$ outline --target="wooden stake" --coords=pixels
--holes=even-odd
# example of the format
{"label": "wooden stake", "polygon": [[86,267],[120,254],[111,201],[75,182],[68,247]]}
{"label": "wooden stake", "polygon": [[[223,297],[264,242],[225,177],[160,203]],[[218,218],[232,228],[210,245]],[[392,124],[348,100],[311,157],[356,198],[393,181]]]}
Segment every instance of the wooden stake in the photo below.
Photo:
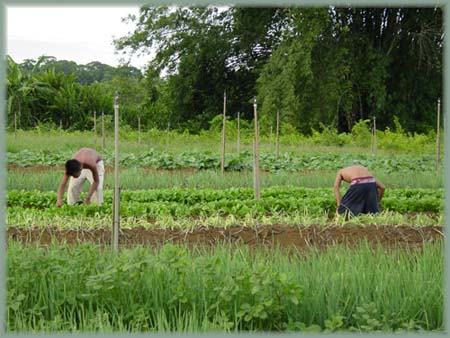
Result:
{"label": "wooden stake", "polygon": [[226,116],[226,92],[224,92],[223,111],[223,122],[222,131],[221,150],[221,171],[223,177],[224,173],[225,169],[224,170],[225,162],[225,136]]}
{"label": "wooden stake", "polygon": [[374,151],[374,131],[373,124],[372,122],[371,135],[371,152],[373,155]]}
{"label": "wooden stake", "polygon": [[138,116],[138,144],[142,143],[141,142],[141,127],[140,116]]}
{"label": "wooden stake", "polygon": [[95,109],[93,114],[94,122],[94,146],[96,149],[97,141],[97,137],[96,122],[96,112]]}
{"label": "wooden stake", "polygon": [[276,121],[276,158],[280,157],[279,156],[279,137],[280,121],[280,117],[279,110],[277,110]]}
{"label": "wooden stake", "polygon": [[15,110],[14,112],[14,138],[16,138],[17,134],[17,115]]}
{"label": "wooden stake", "polygon": [[120,228],[120,202],[119,179],[119,141],[119,112],[118,97],[118,93],[116,90],[115,94],[114,105],[114,142],[115,148],[114,171],[114,200],[113,215],[112,248],[114,252],[118,252],[119,226]]}
{"label": "wooden stake", "polygon": [[105,116],[104,118],[104,113],[102,110],[102,155],[104,154],[105,148],[105,127],[104,122]]}
{"label": "wooden stake", "polygon": [[254,97],[254,101],[253,108],[254,106],[255,135],[253,143],[254,159],[254,195],[255,199],[259,200],[260,198],[260,188],[259,165],[259,129],[257,111],[257,106],[256,97]]}
{"label": "wooden stake", "polygon": [[237,115],[237,153],[239,157],[240,151],[240,112],[238,112]]}
{"label": "wooden stake", "polygon": [[271,124],[270,129],[270,133],[269,140],[270,148],[272,147],[273,139],[273,127]]}
{"label": "wooden stake", "polygon": [[166,148],[168,148],[169,141],[170,125],[170,121],[169,121],[167,126],[166,141]]}
{"label": "wooden stake", "polygon": [[437,108],[437,123],[436,142],[436,153],[435,166],[435,170],[436,174],[437,174],[439,170],[439,166],[440,148],[440,99],[438,99]]}
{"label": "wooden stake", "polygon": [[377,147],[376,130],[376,118],[374,115],[373,120],[372,137],[372,154],[375,155],[376,155],[377,151]]}

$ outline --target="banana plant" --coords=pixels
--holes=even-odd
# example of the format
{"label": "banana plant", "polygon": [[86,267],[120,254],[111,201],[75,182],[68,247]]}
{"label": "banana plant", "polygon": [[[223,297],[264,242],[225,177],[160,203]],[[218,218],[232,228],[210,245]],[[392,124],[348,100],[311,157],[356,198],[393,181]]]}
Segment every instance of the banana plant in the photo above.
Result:
{"label": "banana plant", "polygon": [[30,127],[37,117],[33,113],[33,104],[43,92],[48,91],[48,85],[44,82],[38,80],[35,75],[38,68],[43,59],[42,56],[34,66],[31,72],[24,72],[16,62],[8,55],[7,57],[8,67],[6,82],[7,86],[7,113],[8,119],[13,119],[14,129],[15,133],[19,127]]}

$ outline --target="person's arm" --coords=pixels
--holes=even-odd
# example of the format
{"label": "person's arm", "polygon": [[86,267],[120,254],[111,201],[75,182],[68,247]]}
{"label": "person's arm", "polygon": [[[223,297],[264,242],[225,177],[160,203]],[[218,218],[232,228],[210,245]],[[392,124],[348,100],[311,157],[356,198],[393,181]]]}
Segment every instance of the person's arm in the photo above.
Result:
{"label": "person's arm", "polygon": [[339,206],[341,201],[340,190],[340,186],[342,179],[341,170],[339,170],[336,176],[336,178],[334,184],[334,193],[337,204],[338,208]]}
{"label": "person's arm", "polygon": [[66,185],[68,179],[68,175],[66,174],[64,174],[57,191],[57,200],[56,205],[57,207],[61,207],[62,205],[62,199]]}
{"label": "person's arm", "polygon": [[85,204],[90,204],[91,198],[93,194],[96,190],[98,186],[99,182],[99,178],[98,171],[96,165],[94,166],[89,165],[85,165],[83,166],[92,171],[93,177],[94,182],[91,185],[87,195],[85,199]]}
{"label": "person's arm", "polygon": [[380,202],[384,194],[385,188],[385,187],[381,182],[376,179],[375,180],[378,190],[378,198],[379,202]]}

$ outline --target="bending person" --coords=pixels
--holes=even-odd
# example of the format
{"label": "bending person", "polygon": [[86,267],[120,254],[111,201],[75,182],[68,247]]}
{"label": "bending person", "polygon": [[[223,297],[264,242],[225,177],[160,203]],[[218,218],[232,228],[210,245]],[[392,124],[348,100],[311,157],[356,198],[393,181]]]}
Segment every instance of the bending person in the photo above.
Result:
{"label": "bending person", "polygon": [[[338,207],[338,213],[342,214],[346,212],[350,212],[355,216],[361,213],[365,214],[370,213],[377,213],[380,209],[380,202],[383,196],[385,190],[385,186],[371,175],[368,169],[360,165],[355,165],[344,168],[338,171],[336,177],[334,185],[334,192]],[[340,185],[343,180],[351,185],[341,200],[340,193]]]}
{"label": "bending person", "polygon": [[56,206],[59,207],[63,204],[62,200],[64,192],[68,179],[70,179],[67,195],[67,203],[70,205],[76,204],[80,199],[81,192],[85,181],[88,180],[91,184],[87,195],[84,201],[85,204],[90,204],[92,200],[100,206],[103,202],[103,194],[104,166],[103,161],[99,154],[95,150],[88,148],[82,148],[76,152],[72,158],[66,162],[65,167],[66,170],[57,191],[57,199]]}

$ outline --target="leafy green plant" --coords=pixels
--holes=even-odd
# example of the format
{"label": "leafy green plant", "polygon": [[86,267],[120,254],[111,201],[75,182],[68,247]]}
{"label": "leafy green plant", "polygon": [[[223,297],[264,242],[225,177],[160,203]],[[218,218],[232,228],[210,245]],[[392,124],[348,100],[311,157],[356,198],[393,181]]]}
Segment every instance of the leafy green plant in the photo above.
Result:
{"label": "leafy green plant", "polygon": [[52,244],[45,248],[9,241],[7,258],[7,332],[51,331],[82,332],[94,330],[98,332],[175,331],[272,331],[333,332],[345,330],[368,332],[380,330],[387,332],[410,330],[443,330],[443,284],[443,246],[438,244],[425,244],[422,250],[410,252],[369,247],[364,245],[351,249],[340,245],[322,253],[316,250],[300,253],[292,252],[288,255],[283,250],[275,249],[270,251],[240,246],[217,245],[212,248],[177,246],[169,243],[156,250],[144,247],[124,248],[117,254],[111,255],[103,248],[90,244],[72,246]]}

